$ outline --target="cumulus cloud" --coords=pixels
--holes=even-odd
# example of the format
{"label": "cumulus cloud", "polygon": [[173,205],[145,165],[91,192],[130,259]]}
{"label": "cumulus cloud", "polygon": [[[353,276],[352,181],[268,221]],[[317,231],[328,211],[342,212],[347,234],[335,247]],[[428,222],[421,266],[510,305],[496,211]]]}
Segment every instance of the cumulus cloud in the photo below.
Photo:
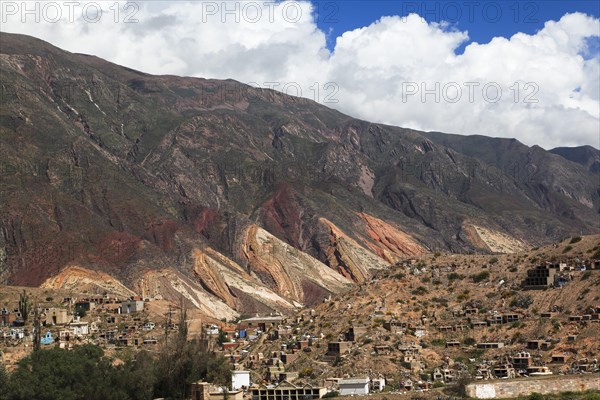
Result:
{"label": "cumulus cloud", "polygon": [[[358,118],[417,129],[516,138],[527,144],[546,147],[589,144],[600,147],[600,57],[589,53],[589,38],[598,39],[600,27],[598,19],[579,13],[567,14],[557,21],[547,21],[543,29],[532,35],[518,33],[509,38],[497,37],[487,43],[469,43],[462,54],[456,55],[456,49],[469,41],[468,33],[454,29],[448,24],[427,23],[417,15],[384,17],[368,26],[346,32],[337,39],[331,53],[326,46],[327,35],[316,27],[316,11],[310,2],[285,1],[281,2],[134,2],[136,8],[125,8],[126,3],[92,3],[103,5],[102,16],[98,19],[96,7],[91,5],[84,14],[84,2],[74,9],[72,22],[67,20],[67,13],[63,10],[63,21],[49,23],[41,8],[39,24],[20,10],[6,10],[3,2],[3,30],[37,36],[69,51],[93,54],[119,64],[154,74],[172,74],[224,79],[229,78],[296,93],[299,85],[303,95]],[[138,23],[125,23],[126,18],[137,19]]]}

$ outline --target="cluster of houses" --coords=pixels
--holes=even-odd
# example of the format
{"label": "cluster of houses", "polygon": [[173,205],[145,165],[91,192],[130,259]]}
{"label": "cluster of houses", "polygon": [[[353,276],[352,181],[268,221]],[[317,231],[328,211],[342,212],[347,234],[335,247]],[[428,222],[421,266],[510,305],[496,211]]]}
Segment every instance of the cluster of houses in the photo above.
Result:
{"label": "cluster of houses", "polygon": [[[319,317],[314,310],[306,310],[291,319],[276,315],[244,319],[235,326],[224,327],[208,326],[206,332],[213,335],[224,333],[227,339],[220,349],[238,371],[251,371],[260,384],[244,388],[256,400],[308,398],[319,398],[328,391],[334,390],[343,395],[366,394],[384,389],[387,380],[378,372],[345,374],[341,377],[325,377],[322,386],[310,386],[307,382],[315,383],[314,379],[302,374],[295,363],[305,353],[317,353],[309,356],[334,367],[342,360],[363,353],[367,337],[371,356],[391,356],[399,365],[401,380],[395,379],[394,386],[400,390],[426,390],[437,384],[453,383],[463,376],[478,380],[501,379],[557,374],[599,372],[599,365],[595,355],[579,354],[575,351],[554,350],[559,343],[572,343],[578,340],[574,331],[600,321],[600,307],[593,307],[578,315],[568,315],[557,309],[532,313],[524,307],[515,312],[513,307],[500,311],[486,310],[474,300],[465,302],[460,309],[438,309],[428,314],[424,311],[421,317],[401,317],[385,312],[384,300],[368,318],[377,322],[377,330],[374,323],[352,325],[338,337],[332,340],[305,327],[319,325]],[[511,284],[513,291],[563,286],[574,279],[574,275],[592,269],[600,269],[600,262],[546,263],[529,270],[523,285]],[[551,321],[560,320],[574,327],[562,338],[521,338],[518,342],[504,333],[533,319]],[[470,366],[446,356],[441,364],[433,368],[426,360],[425,347],[430,347],[434,341],[446,348],[441,354],[476,353],[478,357],[469,359]],[[413,262],[407,264],[408,273],[419,274],[429,272],[425,266]],[[453,272],[457,266],[432,268],[432,273]],[[276,348],[264,352],[264,343],[277,343]],[[524,292],[518,299],[528,297]]]}
{"label": "cluster of houses", "polygon": [[[430,313],[423,311],[420,317],[388,313],[383,299],[374,313],[368,316],[372,323],[353,323],[337,337],[326,336],[311,328],[319,325],[322,320],[315,310],[305,310],[293,318],[280,315],[258,316],[241,320],[235,324],[208,324],[203,326],[204,332],[219,346],[218,351],[230,361],[234,368],[230,389],[217,388],[206,382],[195,382],[190,389],[192,400],[240,400],[249,396],[254,400],[298,400],[319,399],[334,390],[341,395],[366,395],[383,390],[389,383],[386,375],[376,371],[362,371],[318,378],[298,369],[295,362],[306,355],[332,367],[351,357],[362,354],[368,342],[371,357],[393,357],[403,378],[393,384],[402,391],[427,390],[438,384],[452,383],[465,376],[479,380],[504,379],[564,373],[598,372],[598,359],[572,351],[556,351],[557,344],[578,342],[577,329],[572,329],[561,338],[539,337],[526,338],[516,345],[511,338],[498,334],[500,330],[526,322],[533,318],[549,321],[558,318],[577,328],[600,322],[600,306],[592,307],[579,314],[569,315],[556,308],[533,315],[523,309],[519,312],[486,310],[472,301],[466,302],[458,309],[435,310]],[[137,297],[122,299],[106,296],[86,298],[64,298],[61,304],[41,308],[39,312],[42,332],[41,345],[57,344],[68,349],[75,343],[84,341],[107,346],[156,346],[155,324],[147,319],[144,299]],[[600,269],[600,262],[544,263],[529,270],[521,288],[528,290],[562,287],[573,279],[573,274],[590,269]],[[33,340],[34,334],[26,325],[19,311],[2,308],[0,312],[0,344],[9,345]],[[425,349],[432,345],[444,347],[442,364],[429,365]],[[450,357],[458,352],[486,354],[487,359],[470,359],[471,367]],[[406,264],[409,273],[418,275],[428,272],[427,267],[412,261]],[[431,275],[455,271],[456,265],[432,268]]]}
{"label": "cluster of houses", "polygon": [[223,400],[224,398],[238,400],[242,400],[245,393],[253,400],[303,400],[322,399],[327,393],[336,392],[342,396],[367,395],[373,392],[381,392],[385,386],[385,378],[371,379],[367,377],[343,379],[333,378],[324,380],[325,386],[319,386],[306,383],[297,385],[286,380],[280,381],[274,384],[252,384],[249,371],[237,370],[232,372],[232,379],[231,388],[219,388],[205,382],[196,382],[191,385],[191,400]]}
{"label": "cluster of houses", "polygon": [[[89,298],[75,299],[68,297],[63,299],[60,305],[39,308],[41,345],[48,345],[57,343],[61,348],[70,348],[76,343],[84,341],[88,343],[125,346],[132,345],[147,345],[156,344],[157,340],[148,334],[156,327],[154,323],[143,319],[141,315],[144,310],[145,301],[139,297],[124,299],[106,296],[98,296]],[[34,341],[34,332],[33,323],[27,325],[18,310],[11,310],[5,307],[0,310],[0,345],[17,345],[25,341]]]}

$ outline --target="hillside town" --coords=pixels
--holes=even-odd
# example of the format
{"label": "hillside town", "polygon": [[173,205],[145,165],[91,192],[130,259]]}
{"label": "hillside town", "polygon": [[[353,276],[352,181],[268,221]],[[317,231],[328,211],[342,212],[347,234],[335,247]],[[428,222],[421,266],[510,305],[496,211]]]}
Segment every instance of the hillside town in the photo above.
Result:
{"label": "hillside town", "polygon": [[[197,333],[208,341],[213,352],[227,359],[232,369],[230,388],[216,387],[209,382],[196,382],[188,389],[192,399],[250,398],[254,400],[303,399],[337,395],[367,395],[379,392],[401,393],[422,392],[468,382],[599,373],[600,347],[597,331],[600,326],[600,260],[589,257],[551,257],[552,261],[530,256],[526,268],[510,267],[520,280],[511,280],[499,266],[498,257],[482,256],[462,258],[471,262],[479,258],[487,262],[468,278],[465,272],[471,267],[455,261],[456,254],[441,261],[427,263],[417,258],[408,259],[375,274],[373,278],[351,292],[325,299],[318,307],[300,310],[296,315],[269,314],[249,316],[233,321],[204,321]],[[3,364],[9,370],[39,342],[41,348],[56,347],[66,350],[85,343],[98,345],[117,356],[122,349],[155,350],[169,333],[177,329],[177,304],[160,316],[148,311],[154,300],[137,296],[125,298],[104,294],[33,300],[24,289],[16,303],[5,303],[0,310],[0,346]],[[576,295],[574,303],[547,300],[570,292]]]}

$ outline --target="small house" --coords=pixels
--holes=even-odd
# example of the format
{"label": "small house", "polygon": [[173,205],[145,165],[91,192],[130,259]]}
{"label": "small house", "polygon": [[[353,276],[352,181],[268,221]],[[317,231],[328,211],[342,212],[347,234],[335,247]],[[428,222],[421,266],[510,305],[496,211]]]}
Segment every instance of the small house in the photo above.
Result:
{"label": "small house", "polygon": [[54,340],[50,331],[48,331],[40,340],[40,344],[45,345],[53,344]]}

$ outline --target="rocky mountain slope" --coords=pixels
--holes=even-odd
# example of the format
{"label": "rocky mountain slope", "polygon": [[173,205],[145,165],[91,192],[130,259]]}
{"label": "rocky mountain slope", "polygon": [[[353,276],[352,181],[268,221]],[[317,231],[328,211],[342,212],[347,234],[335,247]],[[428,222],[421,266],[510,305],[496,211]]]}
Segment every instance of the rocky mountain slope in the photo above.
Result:
{"label": "rocky mountain slope", "polygon": [[554,148],[549,152],[560,155],[566,159],[580,164],[588,168],[589,171],[593,173],[600,174],[600,151],[590,146],[582,146],[573,148],[565,147]]}
{"label": "rocky mountain slope", "polygon": [[226,81],[168,76],[152,76],[85,55],[68,53],[32,37],[2,33],[0,43],[0,169],[2,176],[0,191],[0,282],[21,285],[62,285],[70,279],[54,279],[55,275],[106,273],[130,290],[174,299],[181,295],[214,316],[272,310],[286,311],[301,304],[311,304],[370,278],[372,272],[406,257],[434,251],[508,252],[578,233],[599,232],[600,192],[597,175],[585,164],[511,140],[426,133],[357,120],[311,101]]}

